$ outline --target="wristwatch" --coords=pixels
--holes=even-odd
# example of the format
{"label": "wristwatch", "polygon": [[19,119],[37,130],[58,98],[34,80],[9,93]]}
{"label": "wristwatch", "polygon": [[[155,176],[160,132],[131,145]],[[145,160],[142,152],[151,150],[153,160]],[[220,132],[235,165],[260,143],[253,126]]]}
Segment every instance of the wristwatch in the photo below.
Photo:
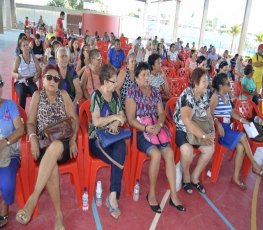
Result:
{"label": "wristwatch", "polygon": [[8,138],[5,138],[6,141],[8,146],[10,145],[10,142]]}

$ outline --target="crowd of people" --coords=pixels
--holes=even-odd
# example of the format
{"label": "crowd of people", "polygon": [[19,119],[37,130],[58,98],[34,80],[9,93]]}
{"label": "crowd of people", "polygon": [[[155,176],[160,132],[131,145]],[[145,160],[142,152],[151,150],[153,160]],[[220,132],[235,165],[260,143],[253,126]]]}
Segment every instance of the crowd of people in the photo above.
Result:
{"label": "crowd of people", "polygon": [[[41,192],[46,186],[55,209],[55,229],[64,230],[63,216],[60,203],[59,178],[58,165],[77,157],[76,134],[79,127],[79,122],[77,113],[80,100],[84,98],[91,101],[90,109],[92,117],[89,127],[89,148],[98,158],[111,165],[110,189],[106,202],[110,215],[117,219],[121,214],[118,203],[120,196],[123,171],[108,160],[96,144],[95,129],[107,129],[116,134],[126,122],[137,131],[137,148],[146,154],[150,159],[148,174],[149,178],[149,191],[146,197],[152,211],[159,213],[163,212],[156,197],[157,188],[157,177],[159,172],[161,157],[165,162],[166,172],[171,192],[170,205],[180,211],[187,211],[176,193],[176,180],[174,150],[170,142],[175,142],[180,151],[180,158],[183,174],[182,186],[186,193],[191,195],[194,187],[201,193],[207,192],[200,180],[201,173],[211,159],[215,150],[214,131],[207,134],[193,121],[193,117],[202,118],[206,117],[213,123],[219,135],[219,143],[237,151],[232,182],[242,190],[246,190],[246,183],[240,179],[240,171],[245,154],[252,164],[252,171],[263,177],[263,169],[255,161],[246,136],[243,132],[232,131],[230,125],[230,117],[248,125],[248,120],[241,117],[233,109],[230,94],[230,81],[241,81],[242,88],[252,96],[258,96],[262,87],[263,61],[263,44],[259,45],[257,53],[252,57],[252,64],[243,62],[242,57],[237,54],[231,58],[227,50],[220,57],[212,45],[208,50],[206,46],[197,49],[194,42],[191,48],[188,42],[184,48],[183,43],[179,38],[167,48],[164,39],[148,39],[145,49],[142,45],[141,37],[136,38],[127,54],[121,46],[122,35],[119,39],[112,33],[105,32],[101,40],[97,31],[92,37],[87,30],[81,45],[77,36],[70,33],[65,37],[65,30],[63,24],[65,13],[61,12],[56,24],[56,33],[50,25],[47,33],[43,31],[43,18],[37,25],[38,30],[33,36],[26,21],[25,32],[19,35],[15,52],[16,57],[12,73],[19,106],[25,109],[28,94],[32,97],[28,114],[27,131],[33,157],[39,164],[39,171],[34,190],[27,201],[23,209],[19,210],[15,220],[24,225],[29,222]],[[185,68],[191,70],[190,83],[177,100],[173,120],[176,126],[176,140],[170,140],[169,133],[165,132],[165,105],[169,97],[169,89],[168,78],[162,69],[162,60],[173,62],[179,61],[185,64]],[[10,100],[2,98],[4,83],[0,76],[0,133],[4,138],[0,139],[0,150],[12,146],[25,133],[16,104]],[[10,165],[0,168],[0,188],[3,198],[0,211],[0,228],[8,223],[8,207],[14,201],[15,187],[15,177],[19,164],[19,152],[13,151]],[[44,130],[51,124],[67,117],[72,117],[72,137],[67,141],[54,140],[44,147],[40,147],[40,140],[45,139]],[[104,149],[116,161],[121,164],[125,162],[126,145],[123,139]],[[106,63],[102,63],[102,54],[97,43],[102,40],[109,43],[108,47]],[[204,145],[195,145],[190,143],[187,137],[188,131],[204,142]],[[198,162],[191,173],[190,170],[196,148],[201,152]],[[213,65],[218,70],[214,77],[210,72]],[[158,136],[159,144],[151,140],[152,136]],[[160,134],[166,137],[164,142],[160,142]]]}

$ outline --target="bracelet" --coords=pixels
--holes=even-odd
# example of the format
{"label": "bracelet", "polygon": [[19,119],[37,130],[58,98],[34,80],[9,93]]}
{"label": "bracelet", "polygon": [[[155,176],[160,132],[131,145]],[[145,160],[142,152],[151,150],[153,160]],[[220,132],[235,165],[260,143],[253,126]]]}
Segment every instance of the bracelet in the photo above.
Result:
{"label": "bracelet", "polygon": [[148,125],[145,125],[144,128],[144,132],[147,132],[146,129]]}
{"label": "bracelet", "polygon": [[31,133],[29,136],[29,142],[33,136],[36,136],[38,138],[37,134],[35,133]]}
{"label": "bracelet", "polygon": [[214,121],[218,120],[217,116],[216,118],[215,116]]}

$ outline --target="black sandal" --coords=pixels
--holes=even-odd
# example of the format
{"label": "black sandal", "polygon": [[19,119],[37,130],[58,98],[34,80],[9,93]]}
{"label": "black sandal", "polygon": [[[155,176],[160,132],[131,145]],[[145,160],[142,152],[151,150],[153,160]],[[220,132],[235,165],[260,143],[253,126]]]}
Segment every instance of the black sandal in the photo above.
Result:
{"label": "black sandal", "polygon": [[192,184],[199,192],[204,194],[205,192],[205,190],[202,184],[199,182],[196,184],[195,184],[192,182],[191,181]]}
{"label": "black sandal", "polygon": [[190,182],[183,182],[182,180],[182,184],[183,188],[187,194],[191,195],[193,192],[192,187]]}
{"label": "black sandal", "polygon": [[162,212],[161,208],[159,204],[155,205],[151,205],[148,200],[148,193],[146,197],[148,203],[149,203],[150,206],[153,212],[157,213],[161,213]]}
{"label": "black sandal", "polygon": [[10,216],[6,215],[4,216],[0,216],[0,228],[1,228],[7,225],[8,221],[8,217]]}

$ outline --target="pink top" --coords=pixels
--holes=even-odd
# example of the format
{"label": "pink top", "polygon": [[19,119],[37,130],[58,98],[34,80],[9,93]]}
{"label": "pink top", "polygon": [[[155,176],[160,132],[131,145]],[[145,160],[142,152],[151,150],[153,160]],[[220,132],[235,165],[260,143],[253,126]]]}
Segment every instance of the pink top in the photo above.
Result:
{"label": "pink top", "polygon": [[186,61],[186,66],[188,66],[191,70],[195,70],[193,69],[197,68],[197,63],[192,61],[191,58],[188,58]]}
{"label": "pink top", "polygon": [[89,96],[91,96],[92,92],[99,88],[101,86],[99,78],[99,75],[92,72],[90,68],[86,68],[85,73],[86,71],[87,80],[86,89],[88,92]]}

